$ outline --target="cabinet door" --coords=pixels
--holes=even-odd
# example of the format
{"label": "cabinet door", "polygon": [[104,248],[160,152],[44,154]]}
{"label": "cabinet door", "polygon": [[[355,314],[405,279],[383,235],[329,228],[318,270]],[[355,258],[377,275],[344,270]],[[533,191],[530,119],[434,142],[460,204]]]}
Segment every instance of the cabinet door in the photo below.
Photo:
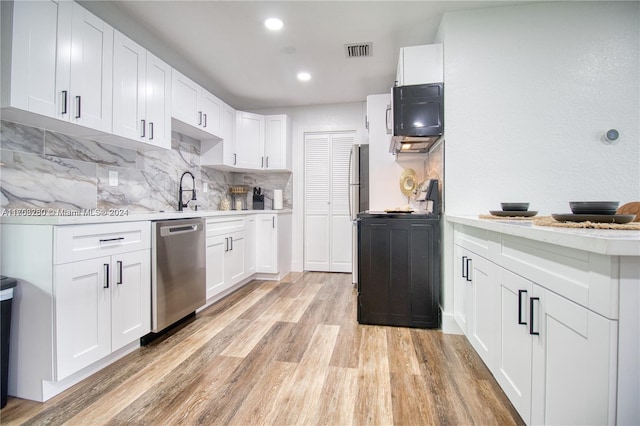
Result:
{"label": "cabinet door", "polygon": [[261,273],[278,273],[278,264],[277,215],[266,215],[262,214],[258,216],[256,224],[256,272]]}
{"label": "cabinet door", "polygon": [[264,161],[264,132],[265,122],[264,116],[240,111],[236,116],[236,143],[237,167],[255,169],[262,169]]}
{"label": "cabinet door", "polygon": [[207,299],[215,296],[226,289],[225,284],[225,257],[228,247],[227,238],[222,236],[206,237],[206,295]]}
{"label": "cabinet door", "polygon": [[172,117],[194,127],[200,127],[202,122],[202,114],[200,109],[201,101],[201,89],[196,83],[174,69],[172,70],[171,105],[172,103],[171,111]]}
{"label": "cabinet door", "polygon": [[499,311],[497,365],[493,371],[496,379],[524,421],[529,424],[531,420],[531,386],[532,364],[532,341],[529,332],[529,298],[532,293],[533,283],[505,269],[498,268],[499,305]]}
{"label": "cabinet door", "polygon": [[236,110],[226,104],[223,105],[223,121],[222,126],[223,142],[223,164],[229,166],[236,166],[237,158],[235,142],[236,124]]}
{"label": "cabinet door", "polygon": [[111,334],[112,338],[111,350],[115,351],[138,339],[150,331],[151,307],[150,254],[148,250],[144,250],[118,255],[112,257],[111,266],[111,298],[112,327]]}
{"label": "cabinet door", "polygon": [[256,271],[257,238],[256,237],[257,215],[248,215],[247,218],[246,237],[245,242],[245,266],[246,264],[245,276],[249,276],[253,275]]}
{"label": "cabinet door", "polygon": [[[11,64],[10,101],[5,103],[11,106],[50,117],[68,120],[70,115],[68,105],[70,69],[72,3],[67,1],[18,1],[14,2],[2,2],[2,13],[10,16],[10,8],[13,7],[13,33],[10,35],[3,32],[2,36],[11,41]],[[2,57],[3,62],[9,58]]]}
{"label": "cabinet door", "polygon": [[146,116],[147,122],[146,139],[149,144],[162,148],[171,149],[171,67],[149,52],[147,52],[146,61]]}
{"label": "cabinet door", "polygon": [[245,266],[245,231],[230,233],[227,238],[227,250],[225,254],[225,285],[227,288],[235,284],[244,278]]}
{"label": "cabinet door", "polygon": [[212,94],[204,90],[202,92],[202,129],[210,134],[218,137],[222,137],[223,102],[218,98]]}
{"label": "cabinet door", "polygon": [[468,332],[467,312],[470,310],[469,303],[470,295],[467,295],[467,291],[469,287],[467,268],[467,262],[468,257],[465,249],[458,245],[454,245],[454,251],[455,259],[453,272],[454,280],[454,316],[456,321],[466,336]]}
{"label": "cabinet door", "polygon": [[145,141],[147,137],[146,132],[146,50],[116,30],[114,36],[113,75],[113,133],[123,137],[139,141]]}
{"label": "cabinet door", "polygon": [[55,308],[56,380],[61,380],[111,353],[111,291],[110,287],[111,257],[104,257],[55,266]]}
{"label": "cabinet door", "polygon": [[265,117],[265,145],[264,154],[265,158],[264,169],[287,169],[287,154],[288,120],[286,115],[269,115]]}
{"label": "cabinet door", "polygon": [[616,359],[615,341],[617,334],[617,322],[605,318],[535,284],[530,305],[533,312],[533,331],[540,334],[532,336],[533,348],[532,395],[531,424],[589,424],[598,425],[615,423],[615,383],[611,383],[610,377],[615,377]]}
{"label": "cabinet door", "polygon": [[72,110],[71,121],[77,124],[109,133],[112,131],[112,71],[113,49],[113,28],[74,2],[73,4],[71,73],[70,86]]}
{"label": "cabinet door", "polygon": [[495,363],[498,333],[497,329],[498,325],[497,302],[499,296],[495,273],[495,265],[484,258],[473,253],[469,253],[468,269],[467,273],[469,277],[469,294],[471,298],[470,309],[467,313],[469,320],[467,334],[469,341],[488,367],[492,369]]}

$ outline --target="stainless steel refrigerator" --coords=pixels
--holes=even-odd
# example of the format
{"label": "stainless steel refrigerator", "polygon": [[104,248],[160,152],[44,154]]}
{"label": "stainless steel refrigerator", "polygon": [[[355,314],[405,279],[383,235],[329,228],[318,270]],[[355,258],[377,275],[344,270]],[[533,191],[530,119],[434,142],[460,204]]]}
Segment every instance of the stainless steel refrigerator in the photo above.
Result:
{"label": "stainless steel refrigerator", "polygon": [[369,144],[357,144],[352,147],[349,160],[349,192],[350,196],[349,203],[349,211],[352,224],[352,281],[355,286],[357,283],[358,258],[357,247],[357,216],[358,214],[369,210]]}

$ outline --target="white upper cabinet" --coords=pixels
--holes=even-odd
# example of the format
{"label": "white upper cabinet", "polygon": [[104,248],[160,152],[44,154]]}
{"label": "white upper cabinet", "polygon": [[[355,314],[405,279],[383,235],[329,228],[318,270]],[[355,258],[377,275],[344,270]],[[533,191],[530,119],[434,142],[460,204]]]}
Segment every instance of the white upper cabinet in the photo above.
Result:
{"label": "white upper cabinet", "polygon": [[400,49],[396,80],[398,86],[438,83],[443,82],[443,44],[432,44],[430,45],[425,45],[406,47]]}
{"label": "white upper cabinet", "polygon": [[[19,118],[23,123],[57,130],[66,129],[59,123],[68,122],[80,125],[85,129],[74,129],[73,134],[92,134],[87,128],[103,132],[111,132],[113,28],[90,13],[77,3],[66,1],[12,2],[2,2],[2,13],[3,19],[2,38],[11,42],[3,44],[2,57],[3,70],[2,81],[2,107],[11,109],[3,112],[7,119]],[[42,118],[57,118],[53,123]],[[30,112],[38,115],[29,115],[22,112]]]}
{"label": "white upper cabinet", "polygon": [[176,131],[202,140],[213,139],[220,139],[222,135],[223,105],[222,101],[182,74],[174,69],[172,72],[172,116],[174,120],[174,127]]}
{"label": "white upper cabinet", "polygon": [[70,118],[72,122],[83,126],[110,133],[112,129],[112,69],[113,47],[113,28],[74,2],[72,23],[70,95],[69,99],[71,114]]}
{"label": "white upper cabinet", "polygon": [[68,100],[70,63],[72,3],[67,1],[15,2],[2,1],[2,41],[11,41],[2,52],[2,106],[17,108],[49,117],[68,120],[68,108],[64,101]]}
{"label": "white upper cabinet", "polygon": [[236,125],[236,110],[225,103],[223,103],[222,116],[222,141],[212,140],[205,140],[201,141],[201,165],[206,166],[212,166],[221,169],[232,170],[236,168],[237,161],[237,157],[235,141]]}
{"label": "white upper cabinet", "polygon": [[292,142],[291,121],[288,116],[282,114],[280,115],[269,115],[265,117],[265,123],[264,168],[275,170],[291,170],[291,154]]}
{"label": "white upper cabinet", "polygon": [[265,117],[262,115],[239,111],[236,113],[236,140],[237,168],[262,169],[264,165],[264,143]]}
{"label": "white upper cabinet", "polygon": [[170,148],[170,107],[171,67],[116,30],[114,39],[113,134],[162,148]]}

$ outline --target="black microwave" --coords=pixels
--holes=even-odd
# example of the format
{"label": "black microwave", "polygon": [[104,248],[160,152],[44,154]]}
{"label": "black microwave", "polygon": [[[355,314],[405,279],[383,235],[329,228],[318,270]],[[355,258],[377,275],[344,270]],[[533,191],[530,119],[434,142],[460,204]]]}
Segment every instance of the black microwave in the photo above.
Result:
{"label": "black microwave", "polygon": [[444,83],[439,83],[418,85],[398,86],[393,88],[392,102],[393,132],[391,151],[395,153],[400,152],[426,152],[435,142],[441,138],[444,132]]}

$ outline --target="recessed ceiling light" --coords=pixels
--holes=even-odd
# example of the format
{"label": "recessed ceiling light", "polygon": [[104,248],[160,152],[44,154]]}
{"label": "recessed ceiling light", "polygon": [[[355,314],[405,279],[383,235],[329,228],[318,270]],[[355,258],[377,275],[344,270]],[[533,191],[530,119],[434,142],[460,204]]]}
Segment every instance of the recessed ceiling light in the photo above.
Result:
{"label": "recessed ceiling light", "polygon": [[297,74],[297,78],[302,81],[307,81],[311,79],[311,75],[309,73],[305,72],[301,72]]}
{"label": "recessed ceiling light", "polygon": [[269,18],[264,21],[264,24],[267,29],[274,31],[280,30],[283,26],[283,22],[279,19],[275,18]]}

